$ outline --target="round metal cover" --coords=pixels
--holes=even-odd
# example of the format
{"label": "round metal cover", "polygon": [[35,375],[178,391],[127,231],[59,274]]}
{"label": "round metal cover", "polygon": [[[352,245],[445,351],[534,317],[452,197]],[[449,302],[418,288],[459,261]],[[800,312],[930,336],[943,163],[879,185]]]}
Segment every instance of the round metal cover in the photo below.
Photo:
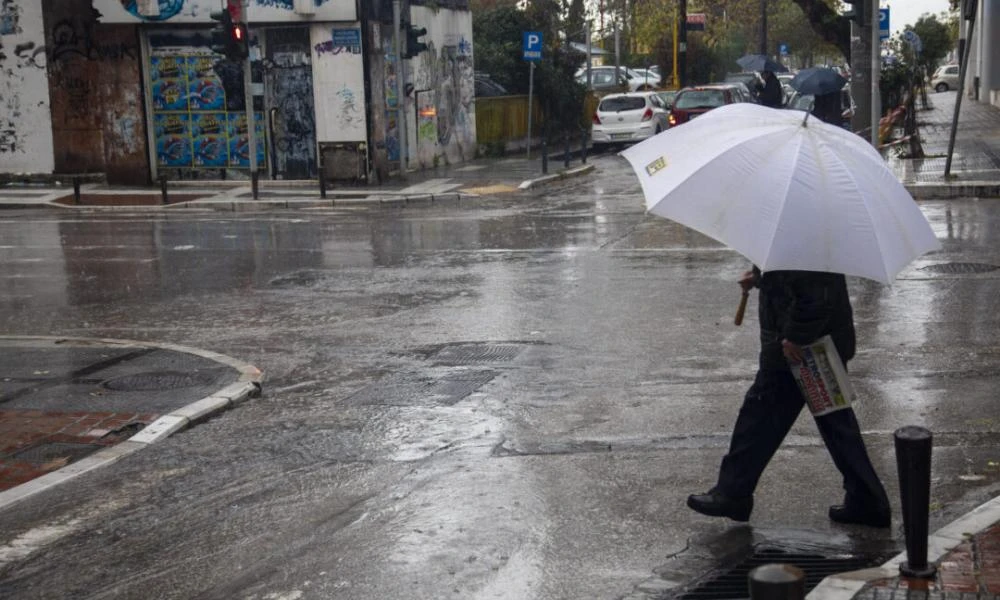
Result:
{"label": "round metal cover", "polygon": [[160,372],[150,372],[127,375],[107,380],[102,383],[103,387],[117,391],[160,391],[208,385],[214,382],[215,376],[208,373],[186,373],[171,371],[164,371]]}
{"label": "round metal cover", "polygon": [[936,273],[945,274],[975,274],[991,272],[1000,269],[1000,266],[982,263],[950,262],[931,265],[921,268],[920,270]]}

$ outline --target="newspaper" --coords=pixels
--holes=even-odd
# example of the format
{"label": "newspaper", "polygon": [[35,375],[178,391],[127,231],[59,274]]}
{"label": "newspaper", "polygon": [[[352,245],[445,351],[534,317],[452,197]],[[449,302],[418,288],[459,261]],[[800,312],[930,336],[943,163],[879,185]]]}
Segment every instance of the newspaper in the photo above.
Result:
{"label": "newspaper", "polygon": [[792,374],[800,389],[813,416],[820,416],[838,410],[850,407],[855,398],[854,391],[847,376],[846,370],[830,336],[826,335],[810,344],[802,347],[803,362],[789,364]]}

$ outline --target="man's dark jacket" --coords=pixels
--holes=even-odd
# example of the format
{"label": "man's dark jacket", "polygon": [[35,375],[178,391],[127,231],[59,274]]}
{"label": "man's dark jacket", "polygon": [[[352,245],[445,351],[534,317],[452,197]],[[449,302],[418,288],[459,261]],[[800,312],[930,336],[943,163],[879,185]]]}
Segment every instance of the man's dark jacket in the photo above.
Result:
{"label": "man's dark jacket", "polygon": [[844,276],[840,274],[800,271],[773,271],[762,274],[758,280],[759,294],[759,317],[761,342],[760,365],[761,370],[788,370],[788,365],[782,350],[782,340],[786,339],[799,345],[806,345],[829,333],[844,363],[854,356],[856,345],[853,313]]}
{"label": "man's dark jacket", "polygon": [[783,103],[783,96],[781,84],[775,75],[771,75],[766,78],[759,96],[761,105],[777,108],[780,108]]}

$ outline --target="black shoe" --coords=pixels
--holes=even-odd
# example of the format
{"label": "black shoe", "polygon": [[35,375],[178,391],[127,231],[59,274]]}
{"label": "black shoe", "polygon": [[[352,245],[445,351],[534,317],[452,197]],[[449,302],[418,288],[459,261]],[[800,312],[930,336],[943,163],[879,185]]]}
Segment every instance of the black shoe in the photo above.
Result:
{"label": "black shoe", "polygon": [[748,521],[753,508],[753,500],[752,496],[732,498],[713,491],[705,494],[690,495],[687,500],[687,506],[697,512],[709,516],[724,516],[736,521],[744,522]]}
{"label": "black shoe", "polygon": [[829,518],[836,522],[844,524],[854,524],[863,525],[876,528],[889,528],[891,525],[891,513],[887,511],[865,511],[849,508],[845,505],[832,505],[829,509]]}

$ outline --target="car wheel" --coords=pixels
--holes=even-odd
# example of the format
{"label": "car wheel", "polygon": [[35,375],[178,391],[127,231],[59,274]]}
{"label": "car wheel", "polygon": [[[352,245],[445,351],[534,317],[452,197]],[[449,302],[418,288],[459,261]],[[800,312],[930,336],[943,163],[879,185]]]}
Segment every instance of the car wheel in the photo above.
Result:
{"label": "car wheel", "polygon": [[948,91],[949,87],[946,83],[943,82],[936,85],[935,90],[938,92],[944,92]]}
{"label": "car wheel", "polygon": [[657,135],[662,131],[660,126],[658,124],[655,128],[654,132],[654,136]]}

